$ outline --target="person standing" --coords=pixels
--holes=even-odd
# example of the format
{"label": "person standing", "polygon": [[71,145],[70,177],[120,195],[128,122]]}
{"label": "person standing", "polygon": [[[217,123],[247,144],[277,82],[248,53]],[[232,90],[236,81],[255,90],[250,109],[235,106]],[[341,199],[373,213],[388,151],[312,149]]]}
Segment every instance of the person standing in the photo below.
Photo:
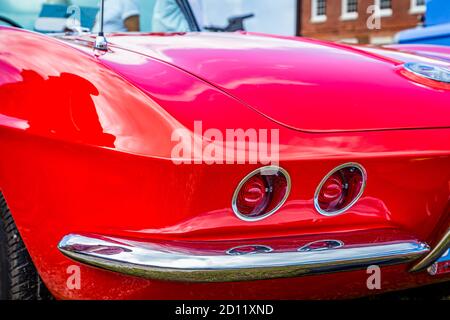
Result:
{"label": "person standing", "polygon": [[[183,11],[177,0],[158,0],[156,3],[153,16],[153,32],[186,32],[193,31],[190,23],[187,18],[186,12]],[[190,7],[200,29],[203,29],[203,0],[188,0],[187,3]]]}
{"label": "person standing", "polygon": [[[138,0],[105,0],[104,15],[104,32],[136,32],[140,31],[140,12]],[[95,32],[99,32],[100,28],[100,12],[97,16],[95,24],[92,31]]]}

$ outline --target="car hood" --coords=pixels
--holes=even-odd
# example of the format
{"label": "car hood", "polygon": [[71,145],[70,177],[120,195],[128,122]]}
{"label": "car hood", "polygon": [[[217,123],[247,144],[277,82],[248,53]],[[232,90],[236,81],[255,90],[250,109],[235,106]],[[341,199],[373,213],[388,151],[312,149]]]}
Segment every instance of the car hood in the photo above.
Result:
{"label": "car hood", "polygon": [[116,35],[109,38],[111,48],[118,47],[169,63],[202,79],[232,96],[261,114],[282,125],[298,130],[313,132],[359,131],[450,127],[450,91],[448,87],[436,86],[404,75],[403,62],[419,61],[450,66],[450,50],[444,49],[434,55],[427,49],[417,50],[394,48],[383,49],[349,46],[307,39],[280,37],[243,33],[222,34],[204,33],[189,34],[141,35]]}

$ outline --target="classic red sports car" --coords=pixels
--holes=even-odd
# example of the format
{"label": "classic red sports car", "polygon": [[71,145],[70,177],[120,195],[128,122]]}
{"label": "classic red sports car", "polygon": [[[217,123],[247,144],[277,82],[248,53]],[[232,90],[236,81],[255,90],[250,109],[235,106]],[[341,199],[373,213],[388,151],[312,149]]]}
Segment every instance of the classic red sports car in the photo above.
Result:
{"label": "classic red sports car", "polygon": [[448,250],[450,238],[450,49],[436,46],[394,46],[382,48],[343,45],[308,39],[245,33],[198,33],[108,34],[108,44],[99,42],[93,34],[57,35],[52,37],[14,28],[0,27],[0,298],[41,298],[50,295],[59,299],[223,299],[283,298],[310,299],[356,297],[450,280]]}

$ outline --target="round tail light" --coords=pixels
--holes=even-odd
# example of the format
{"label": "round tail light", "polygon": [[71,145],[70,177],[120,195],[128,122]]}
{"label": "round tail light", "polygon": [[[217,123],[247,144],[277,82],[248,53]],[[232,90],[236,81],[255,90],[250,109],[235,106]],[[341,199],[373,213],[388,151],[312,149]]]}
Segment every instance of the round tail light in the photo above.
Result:
{"label": "round tail light", "polygon": [[284,169],[273,166],[269,166],[258,169],[249,174],[240,183],[233,194],[232,206],[234,213],[241,219],[247,221],[259,221],[273,214],[283,205],[287,198],[290,190],[290,179],[288,174]]}
{"label": "round tail light", "polygon": [[315,209],[321,214],[329,216],[332,216],[344,213],[352,207],[359,199],[362,195],[365,187],[367,177],[364,168],[358,164],[352,163],[339,166],[329,173],[322,181],[318,187],[314,199]]}

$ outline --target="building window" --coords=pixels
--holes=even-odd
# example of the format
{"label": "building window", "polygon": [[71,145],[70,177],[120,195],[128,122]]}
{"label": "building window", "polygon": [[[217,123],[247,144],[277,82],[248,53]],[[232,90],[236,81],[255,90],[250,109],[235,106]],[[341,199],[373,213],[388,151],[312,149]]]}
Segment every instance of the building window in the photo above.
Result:
{"label": "building window", "polygon": [[341,19],[344,20],[348,20],[357,19],[358,17],[358,0],[342,0],[342,12]]}
{"label": "building window", "polygon": [[338,41],[345,44],[358,44],[359,42],[360,41],[356,38],[343,38]]}
{"label": "building window", "polygon": [[390,0],[380,0],[380,8],[381,10],[392,9],[392,1]]}
{"label": "building window", "polygon": [[386,45],[391,44],[394,42],[394,38],[391,36],[376,36],[370,38],[370,43],[374,45]]}
{"label": "building window", "polygon": [[426,11],[426,0],[411,0],[411,4],[410,11],[411,14],[418,14],[425,13]]}
{"label": "building window", "polygon": [[375,5],[377,8],[378,16],[383,17],[393,16],[392,15],[392,0],[375,0]]}
{"label": "building window", "polygon": [[312,16],[311,21],[317,23],[321,22],[325,22],[327,18],[326,12],[327,6],[326,0],[312,0]]}

